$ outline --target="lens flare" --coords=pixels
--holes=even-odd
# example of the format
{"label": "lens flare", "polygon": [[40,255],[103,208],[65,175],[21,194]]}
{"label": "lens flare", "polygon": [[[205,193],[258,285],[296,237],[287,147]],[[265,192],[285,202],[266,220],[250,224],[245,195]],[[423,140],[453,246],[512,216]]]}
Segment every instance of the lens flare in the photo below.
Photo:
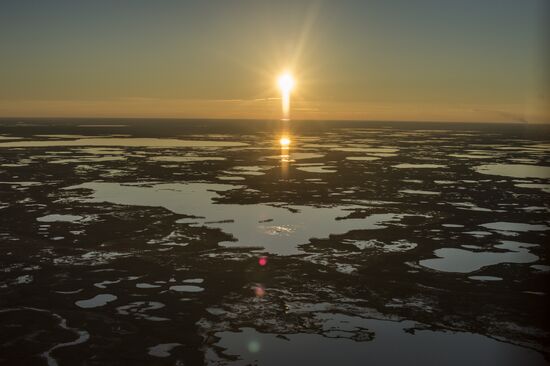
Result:
{"label": "lens flare", "polygon": [[293,76],[289,72],[285,72],[278,76],[277,82],[281,92],[281,93],[283,120],[289,120],[290,112],[290,98],[291,92],[294,87],[295,83]]}
{"label": "lens flare", "polygon": [[253,340],[249,342],[247,346],[249,352],[251,353],[255,353],[259,352],[261,348],[261,344],[257,341],[255,340]]}
{"label": "lens flare", "polygon": [[256,297],[260,298],[266,295],[266,291],[263,285],[259,284],[256,284],[256,285],[252,287],[252,291],[253,290]]}

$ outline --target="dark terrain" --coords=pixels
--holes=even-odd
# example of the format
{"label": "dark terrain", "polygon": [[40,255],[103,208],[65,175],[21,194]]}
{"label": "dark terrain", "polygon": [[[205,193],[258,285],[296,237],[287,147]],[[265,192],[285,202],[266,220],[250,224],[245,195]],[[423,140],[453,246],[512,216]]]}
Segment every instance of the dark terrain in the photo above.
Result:
{"label": "dark terrain", "polygon": [[[288,127],[273,121],[74,120],[3,119],[0,128],[0,363],[8,365],[85,365],[318,364],[356,364],[546,364],[550,356],[550,249],[548,235],[550,228],[550,135],[545,126],[359,122],[292,122]],[[133,138],[155,138],[199,142],[194,146],[150,146],[151,142]],[[292,142],[288,150],[280,147],[278,140],[287,129]],[[50,141],[50,146],[26,146],[27,141]],[[81,137],[81,145],[62,146]]]}

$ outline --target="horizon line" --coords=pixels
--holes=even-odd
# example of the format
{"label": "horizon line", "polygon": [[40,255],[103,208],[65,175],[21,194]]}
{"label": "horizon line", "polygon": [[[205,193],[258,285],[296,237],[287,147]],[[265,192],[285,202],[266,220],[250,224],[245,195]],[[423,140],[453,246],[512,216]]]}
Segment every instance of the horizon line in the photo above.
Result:
{"label": "horizon line", "polygon": [[[148,116],[144,117],[120,116],[103,116],[99,117],[89,116],[47,116],[43,117],[29,116],[0,116],[0,120],[11,120],[18,119],[37,120],[54,119],[67,120],[74,119],[97,120],[168,120],[191,121],[254,121],[261,122],[270,121],[274,122],[277,121],[282,122],[282,119],[262,118],[235,118],[189,117],[178,117]],[[367,119],[291,119],[284,122],[358,122],[375,123],[379,122],[398,123],[441,123],[450,124],[454,123],[459,124],[495,124],[518,125],[550,125],[550,122],[522,121],[515,120],[505,121],[500,120],[488,121],[468,121],[446,120],[415,120]]]}

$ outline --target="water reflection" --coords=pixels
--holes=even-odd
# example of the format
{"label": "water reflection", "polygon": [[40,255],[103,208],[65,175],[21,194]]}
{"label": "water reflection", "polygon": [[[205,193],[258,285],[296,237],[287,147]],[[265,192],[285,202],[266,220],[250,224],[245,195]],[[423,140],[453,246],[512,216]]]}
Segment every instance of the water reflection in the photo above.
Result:
{"label": "water reflection", "polygon": [[268,204],[245,205],[218,203],[223,193],[242,187],[228,184],[201,183],[173,184],[155,184],[148,186],[138,186],[128,183],[91,182],[65,188],[66,190],[87,189],[92,191],[91,195],[77,200],[92,203],[107,202],[124,205],[158,207],[163,207],[172,212],[192,216],[176,222],[199,227],[217,228],[230,235],[232,239],[220,241],[219,245],[231,247],[263,247],[266,252],[282,255],[302,254],[301,244],[309,243],[310,238],[322,238],[346,233],[352,230],[372,230],[383,229],[389,224],[395,224],[408,215],[396,213],[374,213],[364,218],[348,217],[354,211],[361,210],[364,206],[347,204],[328,207],[313,207],[305,205],[291,205],[275,206]]}
{"label": "water reflection", "polygon": [[291,160],[290,157],[290,149],[291,141],[290,137],[288,133],[288,127],[284,128],[282,137],[279,139],[281,163],[281,178],[284,180],[288,180],[289,176],[289,165]]}
{"label": "water reflection", "polygon": [[[236,331],[219,332],[215,334],[219,339],[216,345],[222,350],[217,353],[211,352],[207,355],[209,364],[224,365],[248,365],[252,364],[267,365],[295,364],[296,359],[304,364],[327,365],[349,365],[372,364],[374,360],[384,360],[373,364],[392,365],[409,364],[411,359],[415,361],[411,364],[466,365],[485,365],[489,364],[510,365],[522,364],[539,365],[546,364],[543,356],[529,349],[500,342],[485,336],[467,332],[449,332],[431,329],[422,329],[422,325],[411,321],[393,321],[374,319],[367,319],[340,314],[318,313],[314,319],[322,325],[321,334],[309,334],[305,333],[287,334],[264,333],[248,327],[243,327]],[[230,361],[226,358],[239,355]],[[395,352],[395,347],[399,347],[399,352]],[[465,348],[471,352],[462,352]]]}
{"label": "water reflection", "polygon": [[476,271],[484,267],[504,263],[529,263],[537,261],[540,258],[530,252],[530,248],[538,246],[537,245],[510,241],[501,241],[501,244],[495,245],[496,249],[503,250],[502,252],[482,251],[472,251],[455,248],[444,248],[436,249],[434,253],[438,258],[425,259],[419,262],[420,265],[431,269],[445,272],[468,273]]}

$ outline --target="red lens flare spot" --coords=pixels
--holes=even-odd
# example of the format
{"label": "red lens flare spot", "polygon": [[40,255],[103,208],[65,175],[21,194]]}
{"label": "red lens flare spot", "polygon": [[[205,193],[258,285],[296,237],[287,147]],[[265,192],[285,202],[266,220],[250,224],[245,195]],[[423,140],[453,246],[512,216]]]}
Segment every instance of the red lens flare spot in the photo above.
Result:
{"label": "red lens flare spot", "polygon": [[253,290],[256,297],[261,297],[265,296],[266,292],[266,291],[263,286],[259,285],[254,287],[253,286]]}
{"label": "red lens flare spot", "polygon": [[258,264],[261,266],[266,266],[267,264],[267,257],[260,257],[258,261]]}

